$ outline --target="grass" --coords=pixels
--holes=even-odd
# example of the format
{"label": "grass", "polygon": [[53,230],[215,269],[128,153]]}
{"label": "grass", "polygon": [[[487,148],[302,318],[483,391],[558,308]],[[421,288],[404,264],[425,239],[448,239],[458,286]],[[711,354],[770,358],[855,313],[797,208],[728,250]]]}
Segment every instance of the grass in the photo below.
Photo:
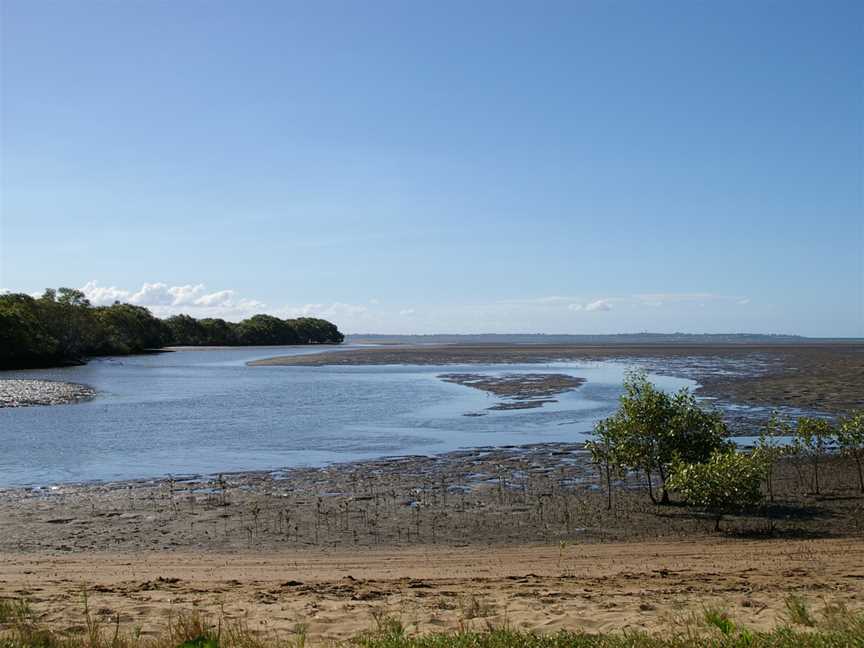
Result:
{"label": "grass", "polygon": [[808,627],[814,627],[816,622],[811,613],[808,604],[804,598],[799,595],[791,594],[785,599],[786,617],[790,623]]}
{"label": "grass", "polygon": [[[462,629],[458,631],[423,635],[411,634],[399,620],[380,610],[374,615],[374,623],[370,630],[344,642],[315,644],[335,648],[864,648],[864,613],[853,613],[841,605],[825,605],[819,622],[814,618],[804,600],[791,595],[787,601],[789,623],[767,632],[751,631],[735,623],[725,610],[707,607],[700,618],[696,617],[683,629],[664,634],[651,634],[640,632],[621,632],[598,634],[564,631],[553,634],[543,634],[514,630],[507,627],[488,627],[484,630]],[[85,599],[83,626],[77,631],[58,631],[41,623],[25,600],[0,599],[0,648],[304,648],[308,645],[305,626],[300,626],[287,638],[253,632],[243,621],[232,620],[223,616],[213,619],[197,613],[171,617],[159,636],[145,637],[136,631],[129,633],[121,631],[119,623],[103,623],[91,615]]]}
{"label": "grass", "polygon": [[0,624],[14,624],[24,622],[33,618],[33,612],[28,602],[24,599],[10,599],[0,598]]}
{"label": "grass", "polygon": [[664,638],[638,633],[595,635],[564,632],[551,635],[543,635],[502,629],[483,632],[468,632],[428,635],[420,637],[384,636],[354,639],[353,645],[365,648],[855,648],[864,645],[864,633],[835,632],[802,633],[784,627],[769,633],[744,633],[736,636]]}
{"label": "grass", "polygon": [[726,611],[714,608],[706,608],[704,611],[704,620],[707,625],[717,628],[723,635],[730,636],[735,632],[736,627],[729,615]]}

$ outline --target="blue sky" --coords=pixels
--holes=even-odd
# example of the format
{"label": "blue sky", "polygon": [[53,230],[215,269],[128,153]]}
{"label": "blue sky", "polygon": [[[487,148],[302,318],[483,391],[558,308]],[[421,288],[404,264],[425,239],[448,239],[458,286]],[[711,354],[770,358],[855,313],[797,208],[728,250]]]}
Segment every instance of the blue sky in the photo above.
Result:
{"label": "blue sky", "polygon": [[151,306],[159,315],[179,311],[238,318],[255,311],[328,316],[348,332],[499,332],[754,331],[829,336],[864,336],[862,308],[862,121],[864,113],[864,3],[858,2],[308,2],[57,2],[5,0],[0,5],[2,40],[0,220],[0,289],[31,292],[58,285],[83,286],[97,303],[119,298]]}

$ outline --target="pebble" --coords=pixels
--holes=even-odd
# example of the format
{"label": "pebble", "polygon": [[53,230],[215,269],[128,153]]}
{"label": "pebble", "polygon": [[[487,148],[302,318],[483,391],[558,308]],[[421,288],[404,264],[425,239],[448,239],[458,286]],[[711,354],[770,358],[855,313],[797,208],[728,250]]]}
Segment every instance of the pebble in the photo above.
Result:
{"label": "pebble", "polygon": [[22,407],[38,405],[54,405],[75,403],[92,399],[95,395],[95,390],[85,385],[56,381],[16,379],[18,380],[0,380],[0,408],[15,407]]}

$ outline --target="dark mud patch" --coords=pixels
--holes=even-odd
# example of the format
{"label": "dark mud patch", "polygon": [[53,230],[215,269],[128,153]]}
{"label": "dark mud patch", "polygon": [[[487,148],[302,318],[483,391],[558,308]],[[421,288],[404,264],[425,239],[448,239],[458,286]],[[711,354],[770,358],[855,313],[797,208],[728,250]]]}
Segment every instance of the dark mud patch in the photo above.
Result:
{"label": "dark mud patch", "polygon": [[558,402],[552,397],[573,390],[584,384],[585,379],[564,374],[539,373],[523,374],[488,375],[465,373],[451,373],[438,376],[441,380],[484,391],[508,400],[488,408],[490,410],[510,410],[539,408],[545,404]]}
{"label": "dark mud patch", "polygon": [[[32,488],[0,489],[0,552],[16,555],[27,552],[126,552],[191,550],[196,551],[320,551],[338,547],[355,550],[363,548],[541,544],[556,556],[562,544],[655,539],[664,543],[691,537],[706,537],[722,542],[712,531],[714,520],[698,509],[651,504],[643,477],[636,473],[625,473],[614,481],[613,507],[609,510],[605,483],[582,444],[557,443],[471,449],[430,456],[413,456],[280,470]],[[724,537],[862,537],[864,533],[864,499],[858,491],[857,471],[852,457],[829,456],[820,475],[821,496],[810,494],[809,474],[791,458],[779,461],[774,472],[774,503],[723,518]],[[290,571],[279,581],[305,579]]]}

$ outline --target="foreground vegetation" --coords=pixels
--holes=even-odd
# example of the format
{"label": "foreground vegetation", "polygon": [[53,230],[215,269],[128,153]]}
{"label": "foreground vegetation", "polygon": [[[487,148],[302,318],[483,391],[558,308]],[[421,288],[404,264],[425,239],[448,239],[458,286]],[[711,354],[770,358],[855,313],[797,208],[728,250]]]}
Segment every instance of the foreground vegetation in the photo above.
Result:
{"label": "foreground vegetation", "polygon": [[126,355],[173,345],[180,346],[214,345],[223,346],[246,345],[340,344],[344,337],[332,323],[318,318],[281,319],[274,316],[259,314],[237,323],[211,318],[198,320],[187,315],[178,315],[162,320],[143,307],[117,302],[110,306],[93,307],[81,291],[65,288],[47,290],[39,299],[23,294],[0,294],[0,369],[33,368],[79,363],[89,356],[104,355]]}
{"label": "foreground vegetation", "polygon": [[864,495],[864,412],[855,412],[835,422],[825,418],[800,417],[794,427],[775,413],[766,424],[757,446],[750,452],[739,451],[728,439],[729,432],[719,411],[702,408],[689,390],[684,389],[673,395],[662,392],[649,382],[645,373],[637,371],[628,375],[618,412],[596,424],[594,440],[586,444],[605,481],[608,509],[612,508],[614,484],[613,477],[621,477],[630,472],[644,475],[649,498],[656,504],[670,504],[670,492],[677,492],[686,504],[703,509],[715,517],[715,531],[719,531],[723,514],[749,511],[774,498],[774,476],[780,459],[791,460],[802,482],[808,482],[810,492],[820,496],[820,478],[830,457],[839,454],[854,460],[860,492]]}
{"label": "foreground vegetation", "polygon": [[[488,624],[477,630],[471,618],[463,619],[458,631],[427,634],[412,633],[396,618],[379,609],[373,612],[371,629],[345,641],[325,645],[361,648],[725,648],[852,648],[864,646],[864,614],[836,605],[827,604],[816,613],[804,598],[791,593],[786,600],[786,612],[782,624],[767,632],[752,630],[738,624],[724,609],[704,607],[701,614],[694,614],[664,634],[629,631],[599,634],[575,631],[562,631],[552,634],[515,630],[505,625]],[[0,648],[299,648],[309,645],[304,624],[298,624],[286,638],[271,631],[254,631],[243,621],[222,615],[214,620],[197,612],[169,616],[161,633],[143,636],[137,628],[129,632],[122,628],[119,619],[112,623],[102,621],[90,611],[85,592],[82,621],[79,626],[61,631],[40,622],[37,614],[25,599],[0,599]]]}

